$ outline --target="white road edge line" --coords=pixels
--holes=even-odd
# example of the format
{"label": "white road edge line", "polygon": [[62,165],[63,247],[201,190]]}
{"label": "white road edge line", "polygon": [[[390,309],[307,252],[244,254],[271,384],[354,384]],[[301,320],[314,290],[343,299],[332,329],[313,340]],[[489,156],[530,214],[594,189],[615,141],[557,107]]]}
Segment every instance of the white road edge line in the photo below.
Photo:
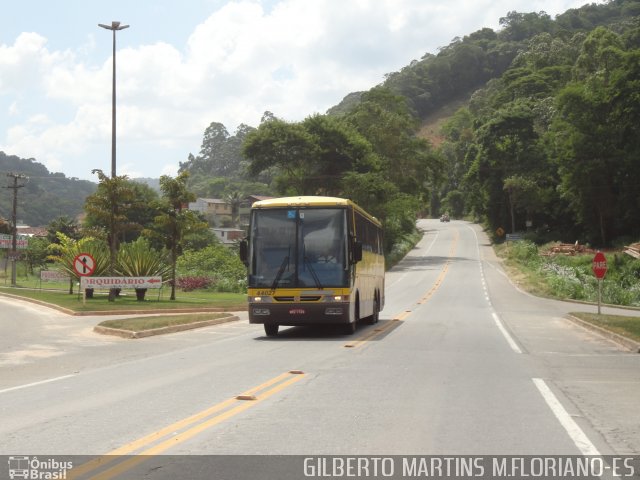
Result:
{"label": "white road edge line", "polygon": [[498,316],[495,312],[492,312],[493,320],[494,318],[495,323],[506,340],[513,351],[518,354],[522,354],[522,351],[506,329]]}
{"label": "white road edge line", "polygon": [[[507,330],[497,314],[492,311],[492,316],[496,325],[506,340],[513,351],[518,354],[522,354],[522,351]],[[467,226],[473,233],[476,239],[476,249],[481,272],[481,278],[485,294],[485,297],[491,307],[492,304],[484,276],[483,259],[482,261],[479,245],[479,239],[477,233],[471,226],[467,225]]]}
{"label": "white road edge line", "polygon": [[28,384],[22,385],[0,390],[0,394],[31,387],[49,383],[69,378],[76,376],[72,374],[71,375],[67,375],[53,378],[41,381]]}
{"label": "white road edge line", "polygon": [[582,430],[571,417],[550,389],[544,380],[539,378],[532,378],[533,382],[554,414],[566,431],[576,446],[584,456],[594,455],[592,456],[600,456],[600,453]]}

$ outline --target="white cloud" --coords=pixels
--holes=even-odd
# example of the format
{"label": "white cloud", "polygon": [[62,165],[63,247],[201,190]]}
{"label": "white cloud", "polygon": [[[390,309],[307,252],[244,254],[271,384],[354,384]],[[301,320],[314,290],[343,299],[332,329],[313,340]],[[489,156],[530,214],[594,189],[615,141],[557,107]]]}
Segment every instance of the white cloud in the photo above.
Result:
{"label": "white cloud", "polygon": [[[213,121],[223,122],[231,132],[240,122],[256,126],[265,110],[292,121],[335,106],[349,92],[367,89],[382,81],[385,74],[396,70],[450,42],[455,36],[463,36],[485,26],[497,28],[499,18],[512,10],[524,11],[543,10],[552,6],[560,11],[580,4],[574,0],[560,2],[549,0],[462,0],[446,2],[422,0],[313,0],[281,0],[267,9],[263,1],[239,0],[224,4],[196,26],[182,47],[157,41],[119,48],[117,55],[117,91],[119,172],[153,177],[162,172],[175,172],[179,161],[185,161],[190,152],[197,153],[206,127]],[[92,167],[109,171],[111,124],[111,58],[92,59],[97,49],[93,33],[73,51],[49,51],[47,38],[37,33],[21,33],[10,46],[0,44],[0,96],[7,96],[8,127],[0,135],[0,150],[40,161],[69,175],[89,179]],[[118,34],[118,42],[136,28]],[[105,52],[102,37],[99,52]]]}
{"label": "white cloud", "polygon": [[177,176],[178,172],[178,165],[174,164],[168,164],[170,165],[165,165],[162,169],[160,173],[161,176],[164,175],[172,176],[173,177]]}
{"label": "white cloud", "polygon": [[8,108],[7,112],[9,116],[13,116],[18,114],[20,111],[19,107],[18,102],[15,101],[11,103],[11,104]]}

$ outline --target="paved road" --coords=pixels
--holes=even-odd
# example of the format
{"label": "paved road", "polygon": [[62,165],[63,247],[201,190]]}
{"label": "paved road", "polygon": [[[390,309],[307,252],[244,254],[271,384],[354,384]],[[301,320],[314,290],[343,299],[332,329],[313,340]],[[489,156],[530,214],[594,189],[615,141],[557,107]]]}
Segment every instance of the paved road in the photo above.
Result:
{"label": "paved road", "polygon": [[[242,321],[167,336],[128,340],[97,336],[89,330],[96,318],[72,317],[0,298],[0,454],[166,454],[425,455],[564,455],[640,453],[640,410],[636,407],[640,392],[640,357],[564,319],[566,312],[594,307],[540,299],[521,292],[510,283],[479,227],[463,222],[420,221],[426,235],[408,257],[387,275],[386,307],[377,326],[360,326],[354,336],[343,336],[338,329],[285,328],[277,338],[265,338],[261,327]],[[153,460],[139,465],[123,465],[123,471],[151,472]]]}

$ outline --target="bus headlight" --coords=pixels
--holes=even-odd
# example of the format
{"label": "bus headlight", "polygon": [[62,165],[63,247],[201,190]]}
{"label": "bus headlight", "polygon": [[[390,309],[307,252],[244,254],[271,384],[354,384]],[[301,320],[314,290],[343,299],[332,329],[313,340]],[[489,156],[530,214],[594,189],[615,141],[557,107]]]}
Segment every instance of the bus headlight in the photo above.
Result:
{"label": "bus headlight", "polygon": [[348,295],[331,295],[326,297],[325,296],[325,301],[329,302],[342,303],[350,301]]}
{"label": "bus headlight", "polygon": [[272,298],[267,296],[249,296],[248,299],[249,303],[270,303],[272,300]]}

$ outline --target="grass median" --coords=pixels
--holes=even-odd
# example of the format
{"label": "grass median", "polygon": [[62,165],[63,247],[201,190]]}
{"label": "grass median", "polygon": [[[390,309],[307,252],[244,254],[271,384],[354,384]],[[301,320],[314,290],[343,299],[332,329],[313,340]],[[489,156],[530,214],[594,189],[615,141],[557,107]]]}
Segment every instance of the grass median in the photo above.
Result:
{"label": "grass median", "polygon": [[167,315],[157,316],[149,316],[120,319],[107,320],[100,323],[99,326],[103,327],[140,333],[140,332],[162,328],[180,326],[216,320],[229,317],[229,313],[196,313],[192,314]]}
{"label": "grass median", "polygon": [[594,313],[576,312],[572,312],[571,315],[587,322],[623,336],[640,343],[640,317],[634,317],[610,315],[599,315]]}
{"label": "grass median", "polygon": [[0,293],[21,297],[27,300],[32,300],[49,304],[80,314],[85,314],[94,312],[115,314],[132,311],[153,313],[155,311],[187,310],[207,310],[218,309],[224,311],[232,311],[245,310],[247,306],[245,294],[199,291],[176,293],[176,300],[169,300],[169,292],[147,291],[147,298],[143,301],[137,301],[134,291],[125,290],[113,302],[109,302],[107,292],[96,292],[93,298],[84,300],[80,294],[70,294],[66,291],[22,288],[0,287]]}

